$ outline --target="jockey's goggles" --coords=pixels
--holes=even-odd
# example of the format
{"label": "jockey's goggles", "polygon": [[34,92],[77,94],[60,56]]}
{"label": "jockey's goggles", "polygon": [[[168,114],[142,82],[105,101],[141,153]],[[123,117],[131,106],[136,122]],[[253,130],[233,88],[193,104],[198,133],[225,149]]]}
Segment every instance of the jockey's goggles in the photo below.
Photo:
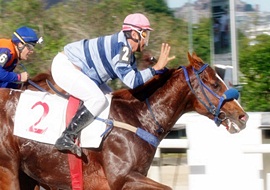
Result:
{"label": "jockey's goggles", "polygon": [[28,47],[26,48],[30,51],[34,51],[35,45],[38,44],[42,44],[43,40],[43,37],[40,37],[36,43],[26,43],[24,40],[23,43],[25,47]]}
{"label": "jockey's goggles", "polygon": [[29,51],[34,51],[34,45],[30,44],[31,43],[27,43],[23,45],[25,45],[25,48],[26,46]]}
{"label": "jockey's goggles", "polygon": [[134,30],[139,33],[142,39],[144,39],[146,47],[147,46],[148,46],[149,39],[150,35],[150,31],[148,30],[139,30],[133,27],[132,26],[132,30]]}

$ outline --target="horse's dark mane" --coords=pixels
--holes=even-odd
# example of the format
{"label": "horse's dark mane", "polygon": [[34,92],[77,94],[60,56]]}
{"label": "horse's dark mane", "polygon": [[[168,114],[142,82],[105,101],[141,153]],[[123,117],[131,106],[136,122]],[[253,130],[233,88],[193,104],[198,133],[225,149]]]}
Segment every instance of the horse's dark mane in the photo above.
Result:
{"label": "horse's dark mane", "polygon": [[[151,96],[156,90],[162,86],[167,82],[169,78],[171,78],[176,69],[169,69],[168,71],[160,75],[158,75],[154,77],[146,83],[145,84],[134,89],[124,89],[118,90],[113,93],[114,97],[115,98],[130,99],[135,97],[137,99],[141,101],[143,101],[147,98]],[[188,54],[188,59],[190,64],[187,66],[191,66],[194,67],[198,69],[204,64],[204,61],[194,53],[192,55]]]}
{"label": "horse's dark mane", "polygon": [[36,82],[45,81],[46,79],[50,79],[51,77],[51,72],[49,71],[45,72],[43,72],[36,75],[32,78],[30,79],[34,82]]}
{"label": "horse's dark mane", "polygon": [[[47,80],[51,82],[56,89],[64,93],[64,91],[57,86],[54,81],[52,77],[51,71],[49,70],[38,74],[33,77],[30,78],[30,81],[25,82],[22,87],[21,89],[24,90],[28,89],[31,90],[37,90],[37,87],[35,86],[38,86],[44,89],[49,92],[54,93],[55,93],[47,84]],[[33,86],[33,83],[37,85]],[[38,90],[40,90],[39,88]]]}
{"label": "horse's dark mane", "polygon": [[163,86],[172,75],[176,69],[170,69],[164,73],[163,74],[157,75],[143,85],[140,86],[134,89],[124,89],[118,90],[113,93],[114,98],[130,99],[135,97],[137,99],[141,101],[143,101],[147,98],[151,96],[157,89]]}

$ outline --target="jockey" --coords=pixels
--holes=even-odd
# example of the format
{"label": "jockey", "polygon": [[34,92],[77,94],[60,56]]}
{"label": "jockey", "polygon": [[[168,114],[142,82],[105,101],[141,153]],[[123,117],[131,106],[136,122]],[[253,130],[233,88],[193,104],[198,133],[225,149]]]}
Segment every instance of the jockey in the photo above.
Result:
{"label": "jockey", "polygon": [[162,43],[160,56],[158,61],[153,67],[144,69],[140,71],[138,70],[134,52],[141,52],[148,43],[151,29],[149,20],[143,14],[135,13],[127,16],[124,21],[120,32],[107,36],[103,36],[92,39],[85,39],[65,45],[63,52],[58,53],[53,60],[51,67],[52,75],[56,83],[69,94],[81,100],[83,103],[80,107],[70,123],[55,144],[56,148],[61,151],[70,151],[78,156],[81,156],[81,149],[73,142],[78,136],[79,132],[87,126],[108,106],[108,102],[104,94],[104,86],[107,81],[119,78],[125,84],[132,89],[143,84],[155,75],[155,71],[163,69],[169,61],[175,57],[169,57],[170,47],[167,43]]}
{"label": "jockey", "polygon": [[23,27],[18,28],[12,35],[12,39],[0,39],[0,88],[19,88],[18,82],[23,82],[27,81],[29,75],[26,71],[19,74],[13,72],[18,62],[18,60],[27,60],[29,55],[33,53],[34,51],[34,47],[36,43],[40,43],[42,42],[42,38],[38,39],[37,35],[34,30],[28,27],[23,26]]}

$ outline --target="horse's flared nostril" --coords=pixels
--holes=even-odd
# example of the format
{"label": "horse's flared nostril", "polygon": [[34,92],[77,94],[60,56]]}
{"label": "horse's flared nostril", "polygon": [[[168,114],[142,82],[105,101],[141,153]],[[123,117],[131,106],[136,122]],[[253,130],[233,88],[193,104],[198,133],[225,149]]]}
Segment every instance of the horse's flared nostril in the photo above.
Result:
{"label": "horse's flared nostril", "polygon": [[239,119],[241,122],[241,123],[246,124],[248,120],[249,116],[246,114],[242,115],[241,116],[240,114]]}

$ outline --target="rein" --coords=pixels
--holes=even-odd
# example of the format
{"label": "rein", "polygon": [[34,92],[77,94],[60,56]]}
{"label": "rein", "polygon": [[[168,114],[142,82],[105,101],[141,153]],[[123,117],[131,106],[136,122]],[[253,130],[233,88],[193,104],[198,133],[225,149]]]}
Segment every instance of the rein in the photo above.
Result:
{"label": "rein", "polygon": [[32,80],[28,79],[28,83],[30,84],[37,89],[43,92],[49,92],[43,88],[42,87],[38,85],[34,82]]}
{"label": "rein", "polygon": [[[224,96],[220,96],[211,90],[201,79],[199,75],[209,66],[208,64],[204,64],[199,70],[197,70],[192,67],[193,70],[198,81],[199,81],[199,85],[202,92],[207,101],[208,105],[200,98],[198,97],[191,84],[189,76],[187,70],[185,66],[181,66],[178,68],[182,68],[184,72],[185,78],[186,81],[191,91],[205,108],[214,116],[214,121],[217,126],[221,126],[220,125],[223,121],[227,119],[226,114],[222,111],[221,110],[222,105],[224,104],[225,100],[229,100],[236,99],[239,97],[239,94],[237,90],[233,88],[230,89],[226,91],[223,95]],[[219,102],[217,107],[211,102],[209,98],[206,94],[204,89],[205,89],[213,95],[218,99],[219,99]]]}
{"label": "rein", "polygon": [[[43,92],[49,92],[34,82],[32,80],[28,79],[28,83],[37,89]],[[25,72],[27,72],[27,70],[24,65],[20,63],[19,65],[22,67]]]}

